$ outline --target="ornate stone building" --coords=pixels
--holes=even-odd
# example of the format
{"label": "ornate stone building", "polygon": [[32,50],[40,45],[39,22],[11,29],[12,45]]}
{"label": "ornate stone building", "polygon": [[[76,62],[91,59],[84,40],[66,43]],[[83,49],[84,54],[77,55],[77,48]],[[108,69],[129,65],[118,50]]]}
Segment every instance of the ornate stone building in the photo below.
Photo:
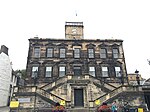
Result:
{"label": "ornate stone building", "polygon": [[37,38],[39,37],[29,38],[29,49],[28,54],[26,72],[27,70],[26,85],[22,87],[20,86],[14,88],[14,96],[13,100],[18,99],[20,103],[20,107],[26,108],[39,109],[46,108],[50,109],[56,102],[60,102],[62,104],[67,108],[68,112],[80,112],[79,109],[83,112],[87,112],[91,109],[94,109],[103,102],[108,102],[110,103],[114,100],[123,105],[125,101],[126,102],[131,102],[131,104],[135,104],[139,105],[144,104],[144,96],[141,87],[135,86],[137,87],[129,86],[125,60],[123,48],[123,40],[117,39],[84,39],[84,29],[83,22],[65,22],[65,39]]}
{"label": "ornate stone building", "polygon": [[[83,30],[84,30],[83,22],[66,22],[65,27],[65,39],[61,39],[39,38],[37,37],[29,39],[29,48],[27,64],[27,77],[26,81],[31,85],[35,84],[43,89],[48,92],[50,92],[60,97],[66,101],[70,101],[72,106],[82,106],[86,107],[89,103],[89,101],[97,98],[107,92],[123,84],[127,84],[128,83],[126,67],[123,48],[123,41],[116,39],[84,39],[84,34]],[[54,84],[53,88],[51,84],[55,82],[60,84]]]}

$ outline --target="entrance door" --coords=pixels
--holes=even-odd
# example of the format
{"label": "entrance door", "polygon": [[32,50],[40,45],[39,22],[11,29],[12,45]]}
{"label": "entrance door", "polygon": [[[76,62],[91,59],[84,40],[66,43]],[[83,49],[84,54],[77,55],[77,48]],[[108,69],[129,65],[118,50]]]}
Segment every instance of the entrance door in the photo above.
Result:
{"label": "entrance door", "polygon": [[83,93],[83,89],[74,89],[74,106],[77,107],[83,107],[84,105]]}
{"label": "entrance door", "polygon": [[81,67],[74,67],[74,75],[79,75],[77,76],[81,75]]}

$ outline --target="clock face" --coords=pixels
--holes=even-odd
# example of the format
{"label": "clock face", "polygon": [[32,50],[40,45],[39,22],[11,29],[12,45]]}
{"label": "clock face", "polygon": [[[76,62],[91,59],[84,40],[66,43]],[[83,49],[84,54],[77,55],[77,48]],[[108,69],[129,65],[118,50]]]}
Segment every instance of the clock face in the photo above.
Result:
{"label": "clock face", "polygon": [[77,33],[77,29],[75,28],[73,28],[72,31],[73,34],[76,34]]}

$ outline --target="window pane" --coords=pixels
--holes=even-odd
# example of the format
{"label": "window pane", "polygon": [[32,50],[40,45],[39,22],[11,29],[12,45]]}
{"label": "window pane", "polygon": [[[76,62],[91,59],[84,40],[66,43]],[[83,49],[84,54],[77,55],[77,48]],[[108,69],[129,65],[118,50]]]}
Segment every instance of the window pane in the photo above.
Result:
{"label": "window pane", "polygon": [[89,67],[89,74],[95,77],[95,67]]}
{"label": "window pane", "polygon": [[38,71],[38,67],[32,67],[32,76],[30,77],[37,77]]}
{"label": "window pane", "polygon": [[60,58],[65,58],[65,50],[66,49],[62,48],[60,50]]}
{"label": "window pane", "polygon": [[74,49],[74,58],[80,58],[80,49]]}
{"label": "window pane", "polygon": [[100,52],[100,58],[106,58],[106,49],[101,49]]}
{"label": "window pane", "polygon": [[88,49],[88,52],[89,58],[94,58],[94,50],[92,49]]}
{"label": "window pane", "polygon": [[108,77],[108,68],[106,67],[102,67],[102,77]]}
{"label": "window pane", "polygon": [[47,51],[47,57],[53,57],[53,48],[48,48]]}
{"label": "window pane", "polygon": [[34,48],[34,57],[40,57],[40,48]]}
{"label": "window pane", "polygon": [[114,48],[116,49],[113,49],[113,57],[115,58],[119,58],[119,56],[118,49]]}
{"label": "window pane", "polygon": [[117,77],[121,77],[120,68],[121,67],[115,67],[116,78]]}
{"label": "window pane", "polygon": [[46,72],[45,77],[51,77],[52,75],[52,67],[46,67]]}
{"label": "window pane", "polygon": [[59,76],[61,77],[65,76],[65,67],[59,67]]}

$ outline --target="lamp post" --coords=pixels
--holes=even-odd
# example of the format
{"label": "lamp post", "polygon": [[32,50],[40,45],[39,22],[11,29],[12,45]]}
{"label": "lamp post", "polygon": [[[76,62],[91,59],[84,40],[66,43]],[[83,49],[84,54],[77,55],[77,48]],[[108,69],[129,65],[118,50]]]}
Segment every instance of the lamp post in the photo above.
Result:
{"label": "lamp post", "polygon": [[36,102],[36,88],[37,90],[36,84],[38,71],[36,71],[38,70],[34,71],[34,80],[35,92],[34,105],[34,112],[35,112]]}
{"label": "lamp post", "polygon": [[118,74],[119,80],[120,78],[120,82],[123,86],[124,82],[123,76],[121,71],[119,71]]}
{"label": "lamp post", "polygon": [[135,71],[137,84],[140,85],[140,81],[139,74],[138,75],[139,71],[137,70]]}
{"label": "lamp post", "polygon": [[36,71],[38,70],[34,71],[34,86],[36,86],[37,77],[38,71]]}

